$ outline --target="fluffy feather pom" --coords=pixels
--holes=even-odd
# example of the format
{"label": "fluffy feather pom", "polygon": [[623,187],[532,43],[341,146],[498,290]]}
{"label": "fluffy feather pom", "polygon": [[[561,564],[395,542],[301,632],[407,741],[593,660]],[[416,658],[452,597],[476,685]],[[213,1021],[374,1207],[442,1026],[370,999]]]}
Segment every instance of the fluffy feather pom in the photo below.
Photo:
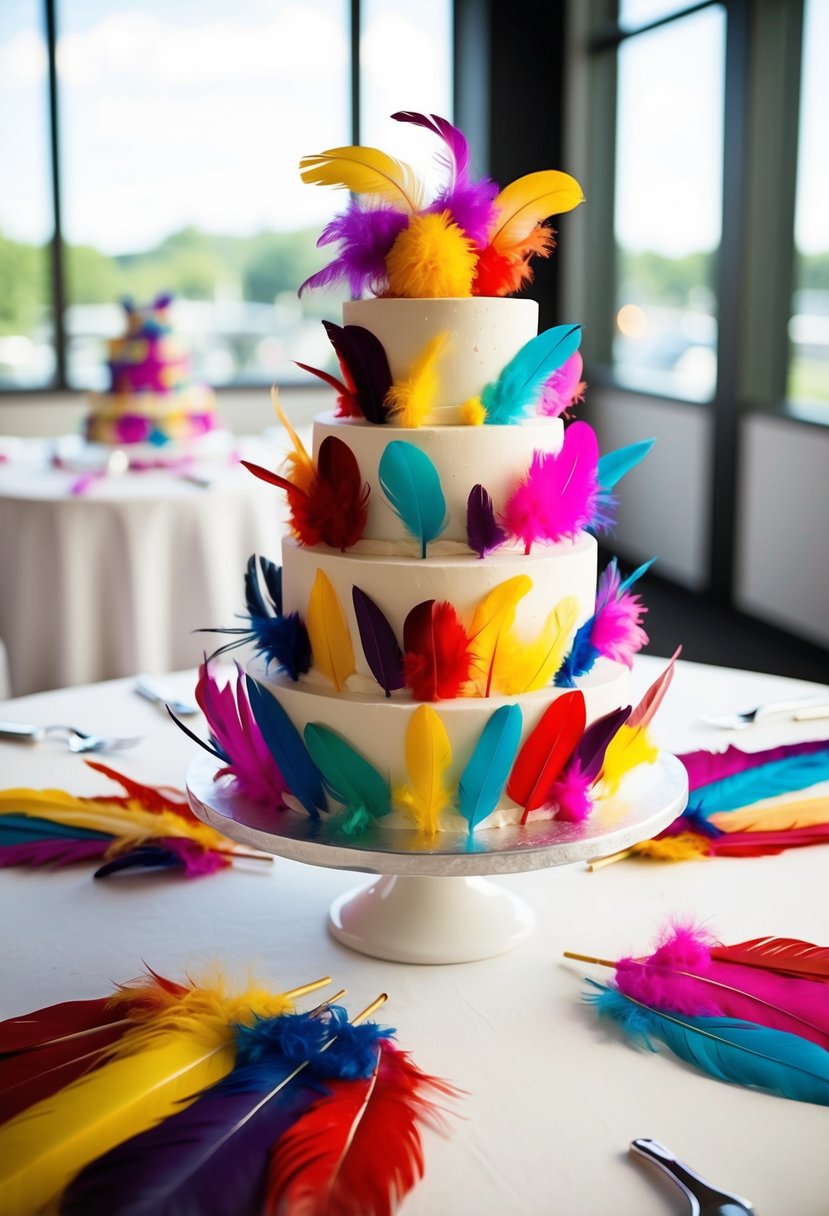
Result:
{"label": "fluffy feather pom", "polygon": [[322,247],[339,241],[340,247],[337,257],[329,264],[306,279],[299,288],[300,297],[305,290],[326,288],[342,282],[347,283],[352,296],[359,299],[366,290],[381,296],[388,286],[385,260],[400,232],[406,227],[409,218],[406,212],[389,206],[371,207],[353,198],[345,211],[336,217],[326,226],[316,244]]}
{"label": "fluffy feather pom", "polygon": [[404,673],[406,685],[411,689],[413,698],[420,701],[431,701],[455,698],[462,694],[470,679],[473,657],[470,637],[451,604],[447,602],[424,601],[409,612],[404,623]]}
{"label": "fluffy feather pom", "polygon": [[460,419],[463,424],[473,426],[478,426],[483,425],[486,421],[486,410],[481,401],[480,397],[474,397],[469,399],[460,406]]}
{"label": "fluffy feather pom", "polygon": [[474,245],[451,218],[449,212],[413,215],[408,226],[398,236],[386,260],[390,292],[393,296],[411,298],[463,298],[472,295],[472,283],[477,259]]}
{"label": "fluffy feather pom", "polygon": [[321,444],[318,455],[317,476],[301,506],[297,519],[300,529],[300,539],[305,544],[323,543],[344,552],[360,539],[365,529],[368,509],[369,487],[363,482],[358,464],[350,448],[337,436],[327,435]]}
{"label": "fluffy feather pom", "polygon": [[566,429],[562,448],[558,454],[536,452],[527,475],[510,497],[503,514],[503,521],[511,534],[523,541],[526,555],[530,553],[534,542],[553,542],[576,535],[593,518],[598,487],[597,477],[598,445],[595,434],[587,424],[576,421]]}
{"label": "fluffy feather pom", "polygon": [[634,655],[648,642],[648,636],[641,627],[641,620],[647,610],[637,595],[630,594],[629,588],[653,565],[652,561],[641,565],[623,582],[619,573],[617,559],[613,557],[598,581],[594,613],[577,631],[571,649],[556,678],[556,684],[561,687],[574,687],[576,679],[590,671],[600,655],[631,668]]}

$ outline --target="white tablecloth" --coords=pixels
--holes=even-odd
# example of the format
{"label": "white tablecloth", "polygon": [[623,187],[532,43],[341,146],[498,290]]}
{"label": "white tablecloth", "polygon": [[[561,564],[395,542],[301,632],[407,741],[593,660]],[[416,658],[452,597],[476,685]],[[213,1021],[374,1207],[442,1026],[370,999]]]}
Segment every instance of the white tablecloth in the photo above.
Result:
{"label": "white tablecloth", "polygon": [[[8,653],[12,689],[16,695],[148,671],[153,673],[191,667],[216,639],[193,631],[203,627],[234,625],[234,615],[244,609],[242,573],[248,555],[257,551],[278,560],[281,523],[285,513],[281,495],[235,464],[212,463],[200,469],[214,479],[208,487],[194,484],[178,473],[156,470],[101,478],[81,497],[68,492],[78,474],[16,461],[0,466],[0,634]],[[246,457],[274,466],[278,459],[278,446],[247,443]]]}
{"label": "white tablecloth", "polygon": [[[62,999],[98,996],[149,965],[175,977],[216,959],[243,976],[249,966],[277,988],[327,974],[349,990],[348,1007],[360,1009],[382,990],[391,995],[383,1014],[421,1068],[448,1078],[467,1091],[448,1140],[426,1132],[426,1177],[403,1206],[407,1216],[660,1216],[685,1209],[625,1154],[632,1137],[660,1138],[704,1174],[753,1200],[761,1216],[825,1216],[829,1191],[828,1110],[716,1082],[694,1071],[669,1054],[638,1052],[598,1022],[581,1000],[587,968],[561,960],[564,948],[607,957],[645,952],[667,917],[691,917],[730,942],[773,932],[829,945],[829,902],[826,896],[829,849],[817,846],[767,858],[721,860],[673,865],[626,861],[592,873],[580,865],[498,879],[526,899],[537,913],[537,928],[522,946],[500,957],[465,965],[420,967],[376,961],[351,952],[326,935],[325,920],[329,901],[364,878],[277,859],[272,867],[237,868],[200,882],[137,875],[95,884],[85,866],[57,873],[0,871],[0,918],[6,942],[0,1016],[15,1015]],[[180,784],[196,749],[165,717],[119,682],[17,700],[0,706],[0,718],[37,721],[69,720],[91,729],[145,733],[142,746],[109,758],[114,766],[142,781]],[[678,751],[726,743],[726,736],[697,723],[698,713],[747,707],[780,694],[808,693],[813,687],[772,677],[681,663],[656,725],[660,742]],[[80,761],[52,744],[0,744],[1,782],[101,793],[105,784]],[[829,722],[767,725],[728,739],[750,749],[829,734]],[[639,692],[661,671],[662,661],[640,658],[633,674]],[[171,680],[180,695],[193,689],[191,673]]]}

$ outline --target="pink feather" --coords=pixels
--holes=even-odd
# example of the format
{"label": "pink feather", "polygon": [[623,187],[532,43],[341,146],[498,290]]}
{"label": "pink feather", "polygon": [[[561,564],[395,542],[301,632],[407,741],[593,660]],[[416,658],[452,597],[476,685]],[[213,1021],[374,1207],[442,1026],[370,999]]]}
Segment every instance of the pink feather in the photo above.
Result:
{"label": "pink feather", "polygon": [[551,543],[573,537],[593,519],[598,491],[597,469],[599,456],[598,441],[592,428],[584,422],[575,422],[566,429],[562,448],[558,454],[535,451],[530,469],[507,503],[503,516],[503,523],[513,535],[523,541],[526,555],[530,553],[532,544],[538,541]]}
{"label": "pink feather", "polygon": [[235,695],[232,681],[221,688],[209,673],[207,660],[200,666],[195,698],[206,718],[211,734],[230,763],[217,776],[229,774],[241,795],[256,801],[275,806],[285,806],[283,795],[287,789],[285,780],[266,744],[252,713],[245,686],[245,673],[238,664]]}
{"label": "pink feather", "polygon": [[717,942],[687,925],[670,927],[655,951],[645,959],[623,958],[616,965],[616,985],[624,994],[656,1008],[692,1016],[723,1016],[745,1020],[792,1033],[829,1049],[829,1006],[824,985],[811,980],[778,975],[760,968],[752,968],[712,960],[711,953]]}
{"label": "pink feather", "polygon": [[564,414],[574,404],[582,400],[586,386],[581,380],[583,361],[580,351],[575,351],[543,384],[537,412],[545,416],[556,418]]}
{"label": "pink feather", "polygon": [[766,763],[824,750],[829,744],[825,738],[801,743],[783,745],[757,752],[748,752],[731,745],[723,752],[701,750],[679,756],[688,773],[690,791],[694,790],[711,782],[728,777]]}
{"label": "pink feather", "polygon": [[59,867],[102,857],[112,843],[112,839],[85,839],[56,838],[31,841],[0,847],[0,868],[23,866],[46,866]]}
{"label": "pink feather", "polygon": [[593,807],[593,803],[589,793],[590,787],[595,783],[595,778],[582,771],[581,762],[576,758],[568,764],[561,776],[552,786],[550,794],[550,802],[557,804],[558,809],[554,817],[558,820],[575,823],[581,823],[588,817]]}
{"label": "pink feather", "polygon": [[652,721],[663,699],[667,692],[674,675],[675,663],[682,650],[681,645],[674,653],[665,669],[648,689],[629,717],[627,724],[629,728],[646,727]]}
{"label": "pink feather", "polygon": [[616,562],[612,561],[600,577],[597,589],[595,614],[590,636],[591,643],[599,653],[630,668],[633,662],[633,657],[648,641],[648,636],[641,627],[641,621],[647,609],[637,595],[627,591],[619,592],[621,578]]}

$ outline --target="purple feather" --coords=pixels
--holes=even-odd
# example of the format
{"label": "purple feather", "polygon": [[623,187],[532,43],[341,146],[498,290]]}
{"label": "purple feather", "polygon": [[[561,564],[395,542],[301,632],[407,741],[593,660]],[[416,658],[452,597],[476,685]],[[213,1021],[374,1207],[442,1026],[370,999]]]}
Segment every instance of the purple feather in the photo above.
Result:
{"label": "purple feather", "polygon": [[339,254],[332,262],[303,282],[299,289],[300,296],[308,288],[325,288],[341,281],[347,282],[352,295],[359,298],[366,290],[381,296],[388,286],[385,260],[397,237],[408,226],[409,214],[390,207],[367,208],[357,200],[352,200],[347,208],[327,225],[317,242],[318,247],[340,242]]}
{"label": "purple feather", "polygon": [[57,867],[100,858],[112,844],[112,837],[104,839],[58,839],[36,840],[0,847],[0,868],[8,868],[18,866],[53,866]]}
{"label": "purple feather", "polygon": [[382,345],[373,333],[361,326],[349,325],[342,327],[328,321],[323,321],[324,328],[341,362],[348,371],[354,385],[356,401],[368,421],[377,424],[386,423],[389,411],[383,402],[392,384],[392,377],[386,353]]}
{"label": "purple feather", "polygon": [[94,878],[101,878],[130,869],[183,869],[185,877],[192,878],[205,876],[227,867],[231,864],[229,856],[214,850],[210,850],[193,840],[176,837],[166,837],[139,845],[125,852],[119,853],[95,872]]}
{"label": "purple feather", "polygon": [[374,677],[389,697],[392,691],[404,687],[405,683],[402,652],[392,627],[380,608],[367,594],[355,586],[352,590],[352,598],[360,637],[367,663]]}
{"label": "purple feather", "polygon": [[580,765],[582,774],[592,781],[597,779],[601,770],[606,750],[621,726],[626,722],[632,711],[632,706],[627,706],[611,712],[591,724],[585,731],[574,753],[571,764],[577,761]]}
{"label": "purple feather", "polygon": [[800,755],[804,756],[825,750],[827,746],[827,739],[782,745],[758,752],[748,752],[731,745],[723,752],[718,753],[702,750],[678,756],[688,772],[690,791],[715,781],[726,778],[760,765]]}
{"label": "purple feather", "polygon": [[496,521],[491,497],[482,485],[478,484],[471,489],[467,503],[467,536],[469,547],[482,558],[505,543],[509,534]]}

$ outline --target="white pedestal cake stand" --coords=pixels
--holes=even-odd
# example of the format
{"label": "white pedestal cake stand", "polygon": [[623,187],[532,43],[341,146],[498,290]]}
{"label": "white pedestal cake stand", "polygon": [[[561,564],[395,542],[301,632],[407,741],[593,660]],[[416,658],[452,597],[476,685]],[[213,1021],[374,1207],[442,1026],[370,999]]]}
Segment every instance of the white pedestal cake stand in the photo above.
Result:
{"label": "white pedestal cake stand", "polygon": [[675,756],[662,752],[655,764],[642,766],[625,779],[622,796],[599,801],[587,822],[578,826],[551,820],[515,827],[468,832],[444,832],[427,841],[416,830],[382,827],[382,821],[353,840],[343,834],[324,816],[317,820],[293,812],[272,810],[235,795],[227,778],[214,779],[220,765],[208,755],[195,757],[187,773],[187,794],[196,816],[234,841],[273,854],[312,865],[365,872],[380,877],[337,898],[330,908],[328,926],[335,938],[360,953],[401,962],[425,964],[466,962],[497,955],[519,944],[532,930],[535,915],[525,902],[482,876],[513,874],[593,859],[625,848],[658,833],[682,811],[687,799],[687,774]]}

